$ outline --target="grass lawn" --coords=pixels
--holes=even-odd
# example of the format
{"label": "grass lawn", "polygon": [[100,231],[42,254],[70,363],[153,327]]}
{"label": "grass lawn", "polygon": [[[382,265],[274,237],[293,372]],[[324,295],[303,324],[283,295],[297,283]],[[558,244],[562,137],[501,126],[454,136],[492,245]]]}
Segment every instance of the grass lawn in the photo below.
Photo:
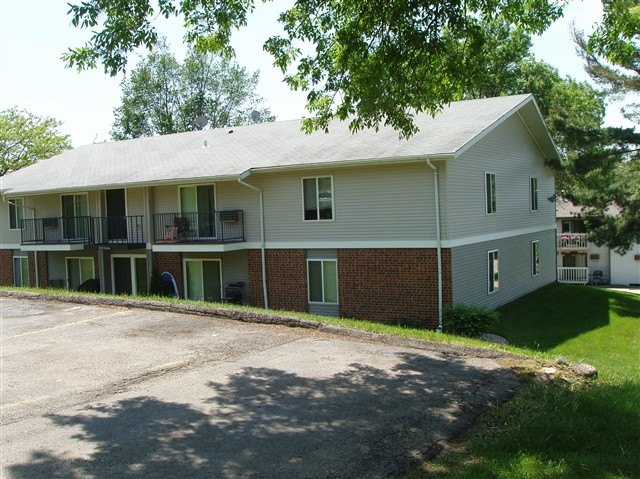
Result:
{"label": "grass lawn", "polygon": [[440,477],[455,478],[640,478],[640,295],[582,286],[551,285],[501,308],[502,318],[495,332],[508,338],[511,344],[536,355],[552,359],[563,355],[573,362],[584,361],[596,367],[600,373],[598,379],[584,384],[555,384],[550,386],[531,381],[514,400],[497,407],[448,454],[412,474],[412,478]]}

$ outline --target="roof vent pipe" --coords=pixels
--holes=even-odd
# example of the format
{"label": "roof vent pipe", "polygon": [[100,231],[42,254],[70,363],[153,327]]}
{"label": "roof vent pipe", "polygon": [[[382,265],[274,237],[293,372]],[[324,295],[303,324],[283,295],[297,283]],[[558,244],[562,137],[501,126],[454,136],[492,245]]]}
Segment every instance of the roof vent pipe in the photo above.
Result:
{"label": "roof vent pipe", "polygon": [[209,147],[208,142],[207,140],[204,140],[202,148],[207,148]]}

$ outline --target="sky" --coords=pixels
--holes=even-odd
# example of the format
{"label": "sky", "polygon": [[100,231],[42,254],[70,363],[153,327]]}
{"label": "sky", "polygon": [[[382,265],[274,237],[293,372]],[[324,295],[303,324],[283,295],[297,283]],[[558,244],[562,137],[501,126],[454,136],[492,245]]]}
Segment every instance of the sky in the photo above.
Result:
{"label": "sky", "polygon": [[[58,129],[61,133],[70,135],[74,146],[109,140],[114,108],[120,104],[122,75],[110,77],[100,69],[79,72],[74,69],[66,69],[60,57],[68,48],[81,46],[89,37],[89,32],[71,26],[67,0],[0,0],[0,111],[16,106],[38,116],[53,117],[63,123]],[[236,61],[250,71],[261,71],[258,92],[278,120],[298,119],[306,115],[304,92],[292,92],[283,82],[280,70],[272,66],[272,58],[261,49],[265,39],[282,30],[277,21],[277,14],[290,4],[292,0],[276,0],[267,4],[258,3],[257,9],[249,18],[248,26],[232,36],[232,44],[236,51]],[[561,74],[583,81],[589,80],[575,51],[569,32],[570,21],[574,21],[579,28],[589,32],[601,17],[601,4],[599,0],[573,0],[566,9],[564,18],[550,27],[544,35],[534,40],[533,51],[537,58],[556,66]],[[184,51],[182,32],[177,22],[170,23],[162,21],[157,25],[179,56]],[[606,124],[632,126],[618,114],[619,107],[613,106],[608,109]],[[129,69],[134,68],[137,55],[145,55],[144,50],[129,58]]]}

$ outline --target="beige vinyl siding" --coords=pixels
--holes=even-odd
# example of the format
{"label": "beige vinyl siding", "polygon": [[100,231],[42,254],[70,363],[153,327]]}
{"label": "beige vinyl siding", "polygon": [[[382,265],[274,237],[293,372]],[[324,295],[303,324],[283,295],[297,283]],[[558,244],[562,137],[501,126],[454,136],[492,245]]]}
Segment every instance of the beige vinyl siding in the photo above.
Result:
{"label": "beige vinyl siding", "polygon": [[[222,182],[216,183],[216,189],[217,209],[221,211],[226,210],[242,210],[244,217],[245,239],[248,242],[259,242],[261,237],[260,226],[259,195],[258,192],[240,184],[237,182]],[[252,176],[246,180],[248,184],[252,184]]]}
{"label": "beige vinyl siding", "polygon": [[[541,232],[459,247],[452,249],[452,268],[453,300],[454,304],[462,303],[497,307],[507,303],[544,285],[554,282],[556,275],[555,228]],[[499,290],[488,294],[487,252],[493,250],[499,250]],[[540,273],[532,277],[531,254],[531,242],[539,240],[540,250]]]}
{"label": "beige vinyl siding", "polygon": [[[1,205],[0,216],[0,245],[2,245],[2,249],[11,249],[17,247],[21,241],[21,229],[10,230],[9,209],[9,203],[3,201]],[[23,219],[28,219],[33,217],[32,211],[24,209]],[[27,204],[27,198],[24,198],[24,204]]]}
{"label": "beige vinyl siding", "polygon": [[[555,221],[555,204],[548,200],[554,193],[554,178],[551,169],[544,166],[544,159],[525,126],[516,114],[499,126],[458,158],[447,162],[446,223],[448,227],[447,239],[454,239],[493,233],[500,231],[525,229],[539,226],[552,227]],[[497,208],[496,214],[486,215],[485,192],[485,172],[491,172],[496,174]],[[530,206],[530,177],[538,177],[538,210],[532,212]]]}
{"label": "beige vinyl siding", "polygon": [[[397,165],[309,170],[251,176],[252,184],[264,189],[267,243],[281,243],[326,242],[330,248],[330,242],[347,241],[357,242],[398,240],[410,241],[435,240],[435,219],[432,170],[424,162],[416,163],[401,163]],[[327,176],[333,177],[333,220],[303,221],[302,178]]]}
{"label": "beige vinyl siding", "polygon": [[126,190],[127,214],[129,216],[141,216],[145,214],[144,188],[131,188]]}

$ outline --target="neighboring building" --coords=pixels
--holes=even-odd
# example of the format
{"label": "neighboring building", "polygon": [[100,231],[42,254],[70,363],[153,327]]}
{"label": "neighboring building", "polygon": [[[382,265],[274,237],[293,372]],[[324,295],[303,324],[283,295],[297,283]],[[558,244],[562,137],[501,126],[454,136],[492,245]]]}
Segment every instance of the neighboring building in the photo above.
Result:
{"label": "neighboring building", "polygon": [[580,208],[575,206],[571,202],[559,199],[556,206],[557,225],[558,281],[565,283],[588,284],[609,284],[619,286],[640,286],[640,245],[636,244],[623,256],[606,246],[598,246],[587,240],[587,233],[583,221],[579,218]]}
{"label": "neighboring building", "polygon": [[90,145],[71,150],[1,178],[0,283],[76,288],[90,278],[98,279],[102,292],[137,295],[146,291],[152,265],[173,275],[180,296],[217,301],[234,292],[250,305],[436,328],[441,305],[461,303],[499,306],[556,280],[555,205],[546,199],[554,194],[554,176],[546,161],[559,155],[531,94],[452,103],[434,118],[424,114],[415,117],[420,132],[408,140],[399,140],[397,132],[385,127],[351,134],[346,123],[332,121],[328,133],[302,134],[299,121],[268,123]]}

